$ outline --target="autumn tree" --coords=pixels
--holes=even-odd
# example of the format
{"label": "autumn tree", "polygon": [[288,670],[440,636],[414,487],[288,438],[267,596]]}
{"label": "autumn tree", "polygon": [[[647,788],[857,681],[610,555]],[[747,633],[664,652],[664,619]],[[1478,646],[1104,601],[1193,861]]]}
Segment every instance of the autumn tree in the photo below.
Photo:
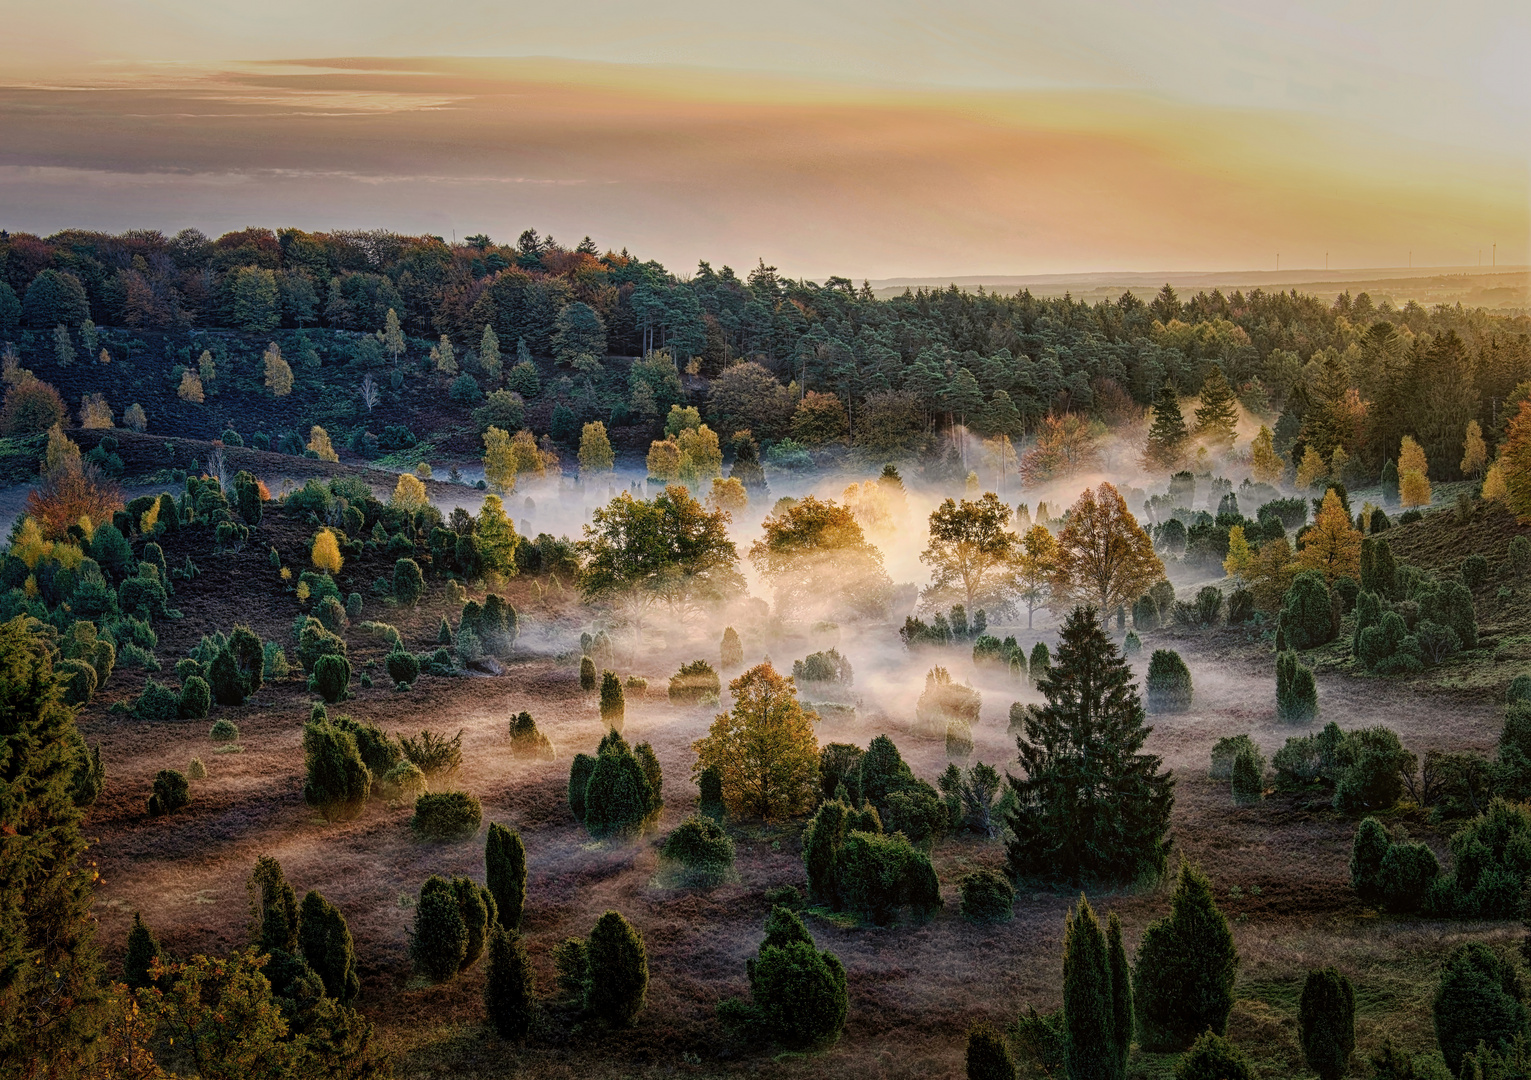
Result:
{"label": "autumn tree", "polygon": [[483,460],[486,482],[493,491],[504,494],[514,491],[517,478],[517,461],[511,445],[511,440],[505,431],[491,425],[482,436],[485,448]]}
{"label": "autumn tree", "polygon": [[1466,428],[1463,457],[1460,463],[1460,469],[1464,476],[1475,478],[1481,477],[1487,465],[1487,449],[1479,422],[1475,419],[1468,422]]}
{"label": "autumn tree", "polygon": [[578,451],[578,457],[582,474],[587,473],[596,475],[609,473],[613,469],[615,457],[604,423],[597,421],[583,425]]}
{"label": "autumn tree", "polygon": [[385,315],[384,327],[379,333],[379,337],[385,349],[389,354],[396,366],[400,356],[405,351],[406,345],[399,318],[395,310],[391,306]]}
{"label": "autumn tree", "polygon": [[778,674],[768,661],[751,669],[729,684],[735,702],[730,712],[717,714],[707,737],[692,744],[698,758],[692,772],[696,778],[713,769],[722,779],[722,799],[732,815],[780,820],[806,813],[813,805],[817,789],[819,753],[810,713],[804,712],[792,680]]}
{"label": "autumn tree", "polygon": [[1200,402],[1195,414],[1196,420],[1196,436],[1215,447],[1222,448],[1231,447],[1235,441],[1238,412],[1237,400],[1223,373],[1221,366],[1214,363],[1208,373],[1200,390]]}
{"label": "autumn tree", "polygon": [[333,575],[339,573],[343,565],[343,561],[334,532],[330,529],[324,528],[315,535],[311,548],[311,560],[316,568]]}
{"label": "autumn tree", "polygon": [[1029,488],[1060,480],[1064,480],[1099,466],[1100,456],[1091,422],[1078,414],[1068,413],[1061,416],[1050,415],[1044,418],[1035,445],[1022,456],[1019,467],[1022,483]]}
{"label": "autumn tree", "polygon": [[1516,416],[1509,423],[1506,440],[1502,446],[1496,466],[1500,469],[1503,477],[1507,505],[1522,523],[1531,522],[1531,401],[1523,401]]}
{"label": "autumn tree", "polygon": [[577,583],[586,602],[609,605],[623,612],[640,641],[643,622],[655,604],[665,604],[678,613],[689,607],[720,602],[743,591],[744,583],[737,570],[738,552],[727,534],[727,517],[721,510],[709,511],[682,486],[674,485],[652,500],[638,500],[625,491],[606,506],[595,510],[578,546],[581,562]]}
{"label": "autumn tree", "polygon": [[276,343],[272,342],[267,345],[263,358],[265,378],[265,384],[275,397],[282,397],[290,394],[293,388],[294,378],[290,367],[282,356],[280,348]]}
{"label": "autumn tree", "polygon": [[499,382],[502,371],[503,364],[498,338],[491,325],[485,324],[480,344],[479,355],[479,362],[491,387]]}
{"label": "autumn tree", "polygon": [[680,480],[681,454],[678,443],[672,437],[664,440],[652,441],[646,460],[648,475],[667,484]]}
{"label": "autumn tree", "polygon": [[932,581],[924,596],[938,603],[951,595],[960,594],[969,613],[985,606],[997,607],[1016,591],[1015,565],[1020,539],[1008,528],[1013,512],[991,492],[974,501],[946,499],[929,517],[929,545],[919,558],[932,569]]}
{"label": "autumn tree", "polygon": [[1256,482],[1274,485],[1279,483],[1285,474],[1286,464],[1274,450],[1272,433],[1268,427],[1262,425],[1251,446],[1251,476]]}
{"label": "autumn tree", "polygon": [[1021,540],[1019,557],[1015,560],[1015,572],[1019,598],[1027,605],[1028,629],[1032,627],[1034,611],[1048,602],[1052,578],[1056,571],[1059,549],[1053,534],[1045,526],[1033,525]]}
{"label": "autumn tree", "polygon": [[177,394],[180,399],[189,403],[202,404],[205,400],[205,394],[203,381],[197,373],[188,368],[183,370],[180,384],[177,389]]}
{"label": "autumn tree", "polygon": [[1431,488],[1428,478],[1428,464],[1424,450],[1412,436],[1404,436],[1401,443],[1398,465],[1400,500],[1405,508],[1428,506],[1431,501]]}
{"label": "autumn tree", "polygon": [[856,618],[878,617],[885,614],[892,583],[884,570],[881,552],[867,541],[859,523],[845,506],[810,495],[768,516],[763,523],[764,534],[751,547],[748,558],[765,581],[774,587],[777,611],[789,617],[810,609],[823,618],[847,617]]}
{"label": "autumn tree", "polygon": [[429,355],[432,366],[436,371],[449,375],[455,375],[459,369],[455,356],[455,350],[450,339],[446,334],[442,334],[438,344],[432,347]]}
{"label": "autumn tree", "polygon": [[1321,508],[1312,526],[1302,534],[1297,561],[1297,570],[1314,570],[1322,572],[1330,585],[1340,577],[1348,577],[1359,583],[1360,577],[1362,535],[1354,527],[1334,489],[1330,488],[1325,494]]}
{"label": "autumn tree", "polygon": [[62,398],[53,386],[34,378],[22,378],[7,387],[3,407],[0,411],[0,433],[10,436],[23,436],[45,432],[66,420],[67,412]]}
{"label": "autumn tree", "polygon": [[749,498],[748,493],[742,481],[733,477],[726,478],[718,477],[713,479],[707,502],[710,509],[720,509],[732,515],[743,510],[748,506]]}
{"label": "autumn tree", "polygon": [[315,454],[319,460],[331,462],[339,462],[338,454],[334,450],[327,432],[324,428],[314,424],[311,428],[307,449]]}
{"label": "autumn tree", "polygon": [[1086,489],[1075,503],[1058,538],[1058,556],[1052,582],[1052,606],[1062,610],[1077,604],[1093,605],[1101,612],[1109,612],[1142,596],[1153,583],[1164,577],[1164,565],[1153,549],[1152,541],[1127,508],[1125,500],[1113,485],[1103,482],[1094,490]]}
{"label": "autumn tree", "polygon": [[1170,472],[1181,465],[1189,434],[1180,405],[1178,392],[1171,380],[1166,380],[1153,404],[1153,418],[1143,456],[1142,463],[1145,468]]}
{"label": "autumn tree", "polygon": [[411,514],[429,504],[425,486],[421,479],[409,473],[401,473],[399,477],[388,505]]}

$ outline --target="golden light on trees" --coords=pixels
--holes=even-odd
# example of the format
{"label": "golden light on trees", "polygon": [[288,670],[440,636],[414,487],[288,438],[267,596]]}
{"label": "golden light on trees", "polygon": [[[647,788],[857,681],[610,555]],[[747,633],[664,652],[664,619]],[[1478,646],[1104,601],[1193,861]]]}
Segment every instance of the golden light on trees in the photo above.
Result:
{"label": "golden light on trees", "polygon": [[1320,570],[1330,584],[1342,577],[1348,577],[1359,582],[1362,539],[1361,533],[1355,528],[1333,488],[1325,493],[1321,508],[1312,526],[1302,535],[1297,562],[1298,570]]}
{"label": "golden light on trees", "polygon": [[511,446],[511,440],[505,431],[491,425],[482,436],[485,448],[483,460],[486,481],[491,490],[499,494],[506,494],[514,491],[517,478],[516,455]]}
{"label": "golden light on trees", "polygon": [[271,390],[273,396],[280,397],[290,394],[293,388],[293,375],[290,367],[282,356],[280,348],[275,342],[269,343],[263,357],[266,387]]}
{"label": "golden light on trees", "polygon": [[722,780],[722,798],[730,813],[739,817],[781,820],[806,813],[814,803],[818,770],[818,746],[810,714],[803,709],[792,680],[777,673],[769,662],[754,667],[729,684],[735,701],[731,710],[717,715],[707,737],[692,744],[697,756],[693,771],[696,777],[709,768],[716,770]]}
{"label": "golden light on trees", "polygon": [[314,538],[311,550],[311,561],[316,568],[332,575],[339,573],[343,565],[343,559],[340,552],[336,535],[330,528],[320,529]]}
{"label": "golden light on trees", "polygon": [[1086,489],[1075,503],[1058,538],[1059,555],[1052,583],[1052,607],[1060,609],[1082,604],[1093,605],[1102,613],[1132,602],[1145,593],[1152,584],[1164,576],[1164,568],[1146,532],[1139,525],[1115,486],[1104,482],[1095,489]]}

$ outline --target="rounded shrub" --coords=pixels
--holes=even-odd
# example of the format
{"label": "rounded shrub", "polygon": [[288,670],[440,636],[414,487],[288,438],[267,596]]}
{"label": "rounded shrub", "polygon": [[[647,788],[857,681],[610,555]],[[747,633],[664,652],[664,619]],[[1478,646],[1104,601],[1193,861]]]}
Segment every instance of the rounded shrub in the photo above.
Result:
{"label": "rounded shrub", "polygon": [[200,677],[193,675],[183,683],[178,702],[178,714],[183,719],[204,719],[209,713],[211,706],[211,693],[208,683]]}
{"label": "rounded shrub", "polygon": [[205,765],[199,757],[193,757],[189,764],[187,772],[188,779],[193,780],[200,780],[205,779],[208,775]]}
{"label": "rounded shrub", "polygon": [[402,759],[385,772],[379,779],[382,794],[390,798],[413,800],[427,789],[427,780],[422,770],[412,762]]}
{"label": "rounded shrub", "polygon": [[1438,1045],[1448,1067],[1454,1076],[1461,1070],[1463,1058],[1483,1043],[1495,1053],[1503,1054],[1511,1049],[1517,1036],[1523,1035],[1528,1026],[1528,1013],[1519,992],[1519,977],[1511,963],[1502,959],[1484,942],[1469,942],[1458,947],[1445,963],[1433,1002],[1433,1016]]}
{"label": "rounded shrub", "polygon": [[490,1024],[502,1039],[518,1042],[525,1040],[531,1026],[535,1005],[535,983],[532,965],[519,933],[497,926],[491,933],[488,944],[488,968],[484,990],[485,1013]]}
{"label": "rounded shrub", "polygon": [[1354,839],[1349,866],[1352,886],[1359,898],[1366,902],[1373,903],[1379,901],[1382,895],[1382,866],[1392,844],[1383,825],[1375,817],[1367,817],[1358,825]]}
{"label": "rounded shrub", "polygon": [[1209,1030],[1202,1033],[1176,1063],[1174,1072],[1175,1080],[1254,1080],[1254,1075],[1243,1055],[1231,1041]]}
{"label": "rounded shrub", "polygon": [[535,757],[545,760],[553,760],[555,754],[550,740],[538,728],[534,719],[529,712],[523,711],[512,720],[510,727],[511,747],[513,755],[520,757]]}
{"label": "rounded shrub", "polygon": [[670,702],[681,705],[695,705],[709,699],[716,699],[721,693],[721,682],[715,670],[704,660],[697,660],[682,666],[669,682],[668,695]]}
{"label": "rounded shrub", "polygon": [[1014,889],[1008,878],[999,872],[987,868],[964,875],[958,882],[961,900],[961,911],[964,917],[975,923],[990,923],[1007,922],[1013,917]]}
{"label": "rounded shrub", "polygon": [[1148,711],[1152,713],[1181,713],[1189,710],[1193,697],[1192,679],[1189,670],[1180,655],[1172,650],[1158,649],[1151,656],[1146,678],[1147,704]]}
{"label": "rounded shrub", "polygon": [[848,1011],[847,979],[843,966],[832,952],[818,950],[810,938],[777,945],[763,944],[750,972],[752,998],[767,1033],[778,1042],[793,1047],[824,1046],[838,1039]]}
{"label": "rounded shrub", "polygon": [[385,665],[389,676],[393,681],[397,689],[408,689],[420,676],[420,662],[416,655],[404,649],[395,649],[386,656]]}
{"label": "rounded shrub", "polygon": [[720,665],[722,670],[733,670],[743,666],[744,659],[742,645],[739,635],[733,627],[729,626],[725,628],[720,645]]}
{"label": "rounded shrub", "polygon": [[1305,571],[1298,574],[1284,596],[1279,624],[1288,646],[1300,650],[1312,649],[1333,639],[1334,630],[1329,591],[1323,574],[1318,571]]}
{"label": "rounded shrub", "polygon": [[305,724],[303,736],[306,775],[303,792],[305,803],[319,810],[326,820],[344,820],[356,817],[362,812],[371,789],[372,775],[363,760],[353,733],[330,722],[327,717],[314,717]]}
{"label": "rounded shrub", "polygon": [[339,635],[343,635],[349,627],[349,618],[344,605],[337,596],[324,596],[315,609],[315,615],[326,629],[332,633]]}
{"label": "rounded shrub", "polygon": [[239,736],[239,729],[233,721],[226,719],[219,719],[211,726],[210,737],[214,743],[232,743],[237,741]]}
{"label": "rounded shrub", "polygon": [[1471,590],[1476,591],[1486,582],[1489,574],[1489,565],[1487,559],[1482,554],[1474,554],[1464,558],[1459,569],[1463,583]]}
{"label": "rounded shrub", "polygon": [[1507,686],[1506,695],[1507,704],[1513,704],[1521,702],[1531,703],[1531,673],[1524,673],[1514,677]]}
{"label": "rounded shrub", "polygon": [[1302,991],[1299,1007],[1299,1035],[1305,1061],[1321,1080],[1338,1080],[1346,1074],[1350,1057],[1355,1045],[1355,995],[1350,981],[1333,967],[1309,971]]}
{"label": "rounded shrub", "polygon": [[393,576],[393,592],[395,600],[400,604],[412,607],[418,602],[425,592],[424,578],[419,564],[413,558],[401,558],[396,561]]}
{"label": "rounded shrub", "polygon": [[189,784],[185,775],[176,770],[160,770],[155,777],[151,794],[147,803],[148,812],[152,817],[171,814],[189,804]]}
{"label": "rounded shrub", "polygon": [[1003,1034],[990,1024],[981,1021],[969,1029],[965,1060],[967,1080],[1014,1080],[1017,1074],[1016,1064]]}
{"label": "rounded shrub", "polygon": [[66,705],[77,706],[87,703],[95,693],[98,685],[98,673],[90,663],[82,659],[64,659],[56,663],[54,669],[64,690],[63,700]]}
{"label": "rounded shrub", "polygon": [[732,867],[735,856],[735,845],[722,827],[709,817],[692,815],[680,824],[666,839],[661,849],[662,857],[684,868],[690,876],[704,882],[721,880]]}
{"label": "rounded shrub", "polygon": [[468,929],[451,883],[439,876],[433,875],[422,885],[415,911],[415,922],[410,938],[410,953],[416,969],[435,981],[440,982],[454,977],[460,969],[468,944]]}
{"label": "rounded shrub", "polygon": [[319,656],[315,662],[309,685],[311,690],[320,694],[325,702],[334,703],[344,700],[348,695],[348,687],[351,675],[351,665],[344,655],[327,654]]}
{"label": "rounded shrub", "polygon": [[179,716],[180,695],[173,689],[149,678],[133,707],[133,713],[136,719],[146,722],[168,722],[176,720]]}
{"label": "rounded shrub", "polygon": [[596,1018],[613,1027],[628,1027],[644,1006],[648,981],[648,968],[642,935],[618,912],[609,909],[598,920],[585,946],[588,983],[585,1005]]}
{"label": "rounded shrub", "polygon": [[1128,631],[1123,643],[1123,649],[1124,653],[1130,656],[1134,656],[1142,652],[1142,642],[1135,629]]}
{"label": "rounded shrub", "polygon": [[418,834],[431,839],[444,840],[456,839],[475,834],[482,821],[482,810],[478,798],[459,790],[435,793],[425,792],[417,797],[410,827]]}
{"label": "rounded shrub", "polygon": [[349,1005],[360,993],[360,983],[353,940],[343,913],[318,892],[310,890],[305,896],[300,909],[299,946],[305,960],[322,981],[326,995],[343,1005]]}
{"label": "rounded shrub", "polygon": [[638,831],[649,814],[652,794],[649,782],[638,759],[623,744],[619,749],[604,751],[599,754],[591,771],[585,794],[584,809],[584,823],[592,835],[630,834]]}

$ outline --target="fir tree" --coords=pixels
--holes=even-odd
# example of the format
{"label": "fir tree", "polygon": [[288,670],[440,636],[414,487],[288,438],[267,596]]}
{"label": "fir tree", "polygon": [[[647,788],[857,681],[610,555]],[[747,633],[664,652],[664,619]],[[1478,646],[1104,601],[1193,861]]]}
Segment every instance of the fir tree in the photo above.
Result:
{"label": "fir tree", "polygon": [[1131,881],[1144,871],[1161,870],[1168,844],[1168,821],[1173,802],[1173,777],[1160,771],[1161,758],[1140,753],[1149,731],[1129,667],[1102,629],[1092,608],[1076,608],[1065,621],[1056,660],[1038,685],[1047,703],[1028,706],[1023,733],[1016,737],[1025,779],[1008,778],[1017,801],[1007,820],[1014,835],[1006,853],[1013,877],[1059,879],[1077,883],[1088,880]]}
{"label": "fir tree", "polygon": [[1220,447],[1231,447],[1234,441],[1238,412],[1237,400],[1219,365],[1214,364],[1206,376],[1200,391],[1200,403],[1196,411],[1196,436]]}
{"label": "fir tree", "polygon": [[525,847],[518,833],[497,823],[491,823],[487,835],[485,856],[487,885],[495,900],[498,924],[509,930],[519,930],[525,900],[527,873]]}
{"label": "fir tree", "polygon": [[149,987],[155,983],[149,972],[153,962],[162,957],[162,951],[153,933],[142,920],[140,914],[135,912],[133,925],[128,935],[126,953],[123,966],[125,984],[134,989]]}
{"label": "fir tree", "polygon": [[1183,863],[1168,915],[1150,924],[1141,938],[1132,981],[1140,1039],[1145,1050],[1166,1051],[1188,1048],[1201,1032],[1223,1033],[1233,1002],[1232,992],[1239,957],[1225,918],[1213,900],[1210,882],[1199,870]]}
{"label": "fir tree", "polygon": [[1162,470],[1170,470],[1179,465],[1189,434],[1180,405],[1178,392],[1171,381],[1166,380],[1153,405],[1153,419],[1149,432],[1143,462],[1146,468]]}
{"label": "fir tree", "polygon": [[519,934],[500,925],[493,930],[488,944],[488,969],[484,990],[485,1010],[490,1023],[501,1038],[517,1042],[524,1040],[530,1030],[535,1002],[535,981],[530,959]]}

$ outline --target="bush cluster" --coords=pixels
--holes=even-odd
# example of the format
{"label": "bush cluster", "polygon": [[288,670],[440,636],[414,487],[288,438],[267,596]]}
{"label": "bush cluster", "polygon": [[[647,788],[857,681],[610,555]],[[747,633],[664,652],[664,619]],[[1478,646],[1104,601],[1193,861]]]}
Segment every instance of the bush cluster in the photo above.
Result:
{"label": "bush cluster", "polygon": [[593,836],[630,835],[641,831],[656,819],[662,807],[662,773],[651,746],[645,743],[632,750],[618,732],[610,731],[603,739],[595,757],[579,753],[572,762],[568,792],[571,810]]}
{"label": "bush cluster", "polygon": [[752,997],[749,1003],[730,998],[718,1005],[719,1016],[729,1027],[795,1048],[822,1046],[836,1041],[843,1027],[848,1009],[847,980],[843,966],[832,952],[818,950],[798,915],[787,907],[775,906],[766,919],[766,936],[756,955],[745,963]]}
{"label": "bush cluster", "polygon": [[416,800],[410,827],[418,834],[429,839],[446,840],[457,839],[475,834],[482,822],[482,810],[478,798],[461,791],[447,791],[436,793],[428,792],[420,794]]}
{"label": "bush cluster", "polygon": [[680,705],[693,705],[717,701],[721,693],[721,681],[716,671],[704,660],[697,660],[682,666],[669,682],[668,697],[671,702]]}
{"label": "bush cluster", "polygon": [[732,868],[735,856],[735,847],[732,840],[718,823],[710,817],[694,814],[682,822],[666,839],[661,849],[662,857],[682,868],[688,878],[698,884],[709,885],[723,880]]}
{"label": "bush cluster", "polygon": [[555,756],[553,745],[546,735],[539,730],[534,719],[529,712],[523,710],[512,719],[510,726],[511,749],[514,756],[521,757],[532,757],[542,760],[553,760]]}

